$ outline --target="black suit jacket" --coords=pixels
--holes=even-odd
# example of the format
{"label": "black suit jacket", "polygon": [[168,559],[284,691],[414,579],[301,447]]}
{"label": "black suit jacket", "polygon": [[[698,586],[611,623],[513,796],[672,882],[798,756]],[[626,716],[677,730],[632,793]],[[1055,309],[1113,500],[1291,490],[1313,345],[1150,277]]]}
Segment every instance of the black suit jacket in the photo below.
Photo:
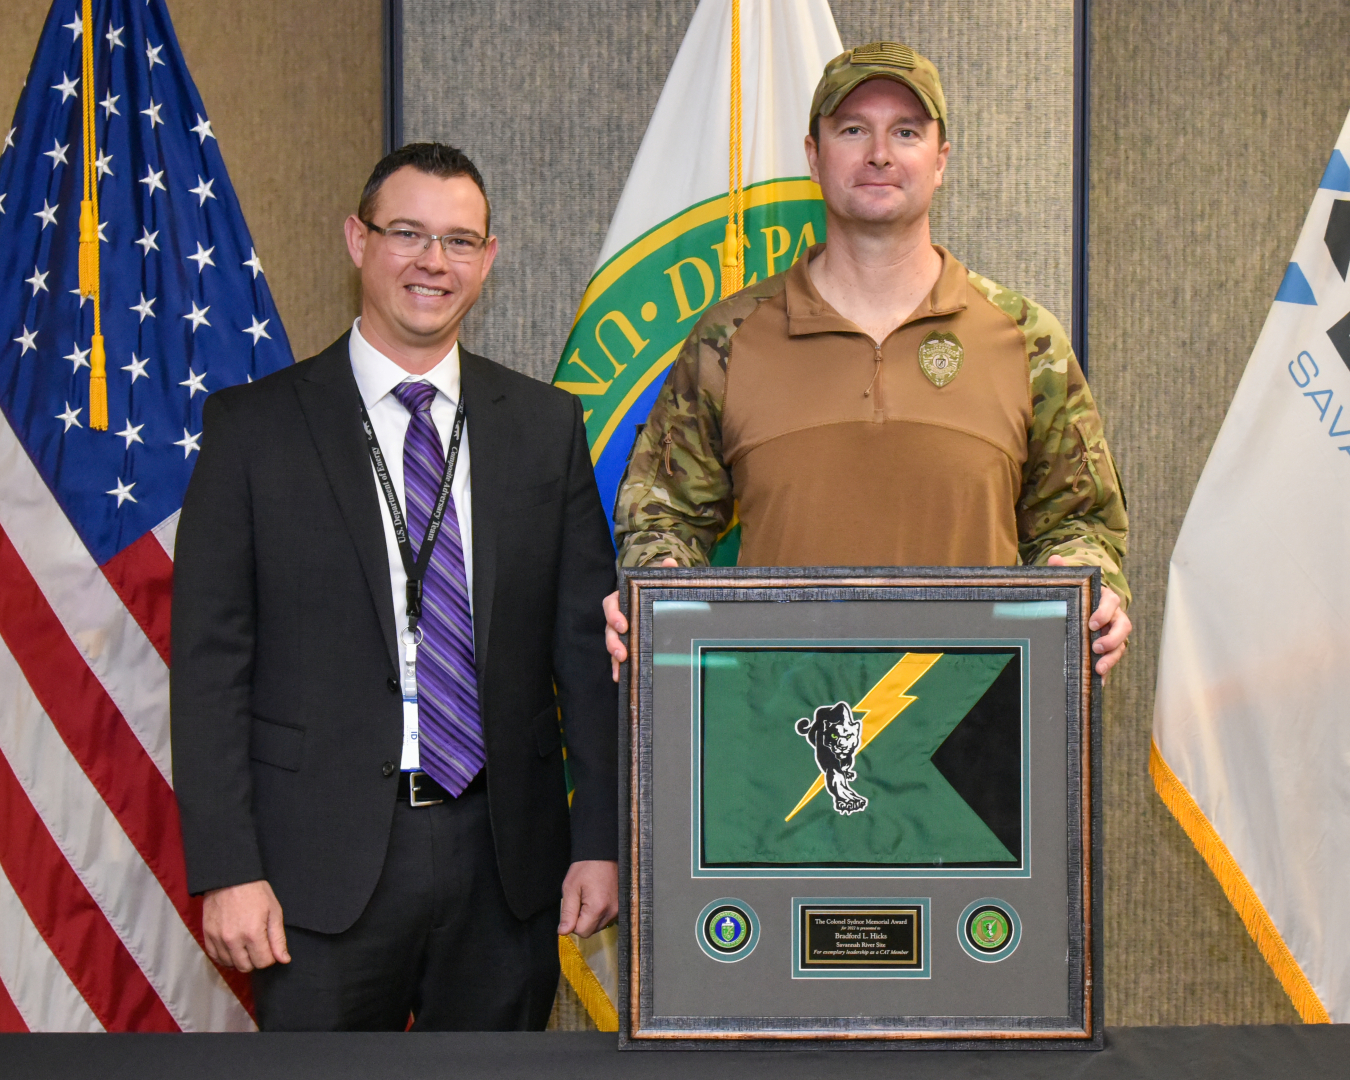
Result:
{"label": "black suit jacket", "polygon": [[[214,392],[205,404],[203,447],[184,501],[176,542],[171,706],[174,773],[191,893],[264,878],[272,884],[288,923],[329,934],[347,929],[364,909],[382,868],[396,796],[402,732],[394,617],[381,506],[361,427],[346,334],[321,354],[252,384]],[[614,588],[613,548],[596,488],[578,398],[460,349],[460,359],[471,453],[474,631],[492,826],[501,877],[511,909],[523,919],[557,902],[565,871],[572,860],[617,857],[617,702],[603,640],[602,598]],[[557,716],[560,704],[575,794],[569,815]]]}

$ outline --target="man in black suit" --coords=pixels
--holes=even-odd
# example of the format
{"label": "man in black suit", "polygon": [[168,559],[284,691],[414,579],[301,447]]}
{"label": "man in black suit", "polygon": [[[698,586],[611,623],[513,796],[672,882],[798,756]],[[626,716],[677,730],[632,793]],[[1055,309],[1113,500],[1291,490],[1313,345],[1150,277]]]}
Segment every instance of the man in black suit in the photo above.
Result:
{"label": "man in black suit", "polygon": [[[578,399],[459,348],[458,327],[479,294],[497,252],[482,178],[462,152],[437,144],[412,144],[380,161],[344,229],[363,287],[362,314],[350,331],[319,355],[251,385],[219,391],[205,405],[203,449],[186,496],[177,538],[173,624],[172,743],[191,892],[203,894],[206,950],[218,963],[251,972],[263,1029],[403,1029],[411,1012],[419,1029],[543,1028],[559,973],[556,933],[592,934],[617,914],[616,697],[608,675],[600,601],[614,587],[613,550],[594,479]],[[558,709],[575,793],[569,810]]]}

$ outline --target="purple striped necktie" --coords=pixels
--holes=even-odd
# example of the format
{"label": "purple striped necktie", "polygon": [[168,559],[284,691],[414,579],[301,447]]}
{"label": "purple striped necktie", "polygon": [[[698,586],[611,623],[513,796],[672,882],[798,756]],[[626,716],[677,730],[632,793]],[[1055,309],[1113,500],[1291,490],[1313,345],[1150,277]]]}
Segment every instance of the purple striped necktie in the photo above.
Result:
{"label": "purple striped necktie", "polygon": [[[463,549],[455,503],[450,497],[423,583],[423,613],[419,626],[424,638],[418,650],[417,674],[419,767],[457,797],[486,763],[474,658],[473,633]],[[410,542],[418,553],[440,489],[445,465],[442,443],[430,411],[437,390],[431,383],[403,382],[393,392],[412,415],[404,441],[404,501]]]}

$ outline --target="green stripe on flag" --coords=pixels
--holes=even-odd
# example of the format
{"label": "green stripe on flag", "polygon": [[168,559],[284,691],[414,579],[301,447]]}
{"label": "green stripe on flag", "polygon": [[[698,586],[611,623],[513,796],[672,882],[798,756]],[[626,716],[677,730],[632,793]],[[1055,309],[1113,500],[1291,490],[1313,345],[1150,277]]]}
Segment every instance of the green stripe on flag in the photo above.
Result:
{"label": "green stripe on flag", "polygon": [[[631,242],[595,273],[587,289],[552,382],[580,397],[598,483],[605,508],[612,515],[614,501],[636,433],[698,315],[722,297],[721,250],[724,242],[727,198],[724,194],[689,207]],[[808,247],[825,239],[824,209],[817,186],[804,177],[769,180],[746,188],[746,284],[786,270]],[[739,530],[733,530],[722,544],[720,559],[734,562]]]}

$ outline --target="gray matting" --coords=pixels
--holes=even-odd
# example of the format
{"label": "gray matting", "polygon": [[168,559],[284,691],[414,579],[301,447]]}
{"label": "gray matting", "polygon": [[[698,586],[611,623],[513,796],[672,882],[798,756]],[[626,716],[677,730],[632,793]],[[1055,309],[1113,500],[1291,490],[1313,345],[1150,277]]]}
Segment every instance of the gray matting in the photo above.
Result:
{"label": "gray matting", "polygon": [[[992,601],[927,600],[902,606],[863,601],[799,601],[792,603],[715,602],[708,613],[676,609],[654,616],[654,650],[661,653],[688,652],[690,638],[826,640],[840,644],[857,639],[931,641],[971,639],[971,644],[1027,642],[1030,662],[1030,815],[1026,877],[963,870],[960,876],[916,871],[910,876],[862,876],[694,877],[690,875],[691,710],[689,667],[665,665],[653,669],[653,955],[655,1024],[670,1016],[1068,1016],[1069,1008],[1065,818],[1066,792],[1064,668],[1066,661],[1064,617],[1008,619],[995,616]],[[931,900],[930,978],[807,980],[791,978],[793,897],[923,897]],[[979,964],[960,951],[955,930],[958,915],[971,900],[991,895],[1006,899],[1020,912],[1025,934],[1016,952],[999,963]],[[753,953],[734,964],[715,963],[697,947],[693,930],[697,914],[712,899],[738,896],[756,909],[762,936]]]}

